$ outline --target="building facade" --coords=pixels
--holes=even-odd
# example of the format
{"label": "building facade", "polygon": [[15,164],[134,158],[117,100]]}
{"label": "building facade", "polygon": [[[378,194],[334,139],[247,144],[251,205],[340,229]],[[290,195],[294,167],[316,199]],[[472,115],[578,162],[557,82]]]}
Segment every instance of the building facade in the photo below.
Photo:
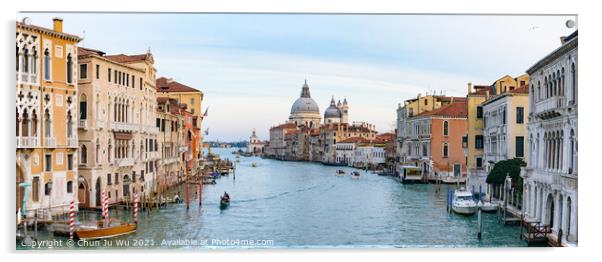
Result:
{"label": "building facade", "polygon": [[77,44],[81,39],[77,36],[63,32],[63,19],[53,18],[53,29],[30,25],[27,20],[16,23],[16,179],[16,209],[31,217],[35,212],[39,218],[46,219],[54,215],[69,212],[70,201],[78,201],[77,185],[79,178],[77,167],[78,160],[78,135],[77,131],[78,107],[78,55]]}
{"label": "building facade", "polygon": [[573,34],[562,38],[561,46],[549,54],[527,70],[530,78],[528,141],[530,156],[526,166],[521,173],[524,179],[523,208],[527,221],[550,226],[552,230],[551,239],[557,239],[559,232],[563,232],[561,242],[577,244],[578,240],[578,209],[578,163],[578,80],[578,34],[576,30]]}
{"label": "building facade", "polygon": [[159,157],[156,146],[158,130],[155,126],[156,93],[154,84],[155,72],[153,55],[148,53],[136,55],[107,55],[102,51],[79,47],[79,54],[79,142],[79,170],[82,178],[78,185],[80,192],[80,207],[97,208],[102,206],[101,200],[102,193],[106,192],[110,204],[130,201],[135,193],[143,197],[150,194],[156,180],[156,168]]}
{"label": "building facade", "polygon": [[250,153],[260,155],[264,153],[265,142],[262,141],[258,139],[255,129],[254,129],[249,139],[249,143],[247,149],[247,153]]}

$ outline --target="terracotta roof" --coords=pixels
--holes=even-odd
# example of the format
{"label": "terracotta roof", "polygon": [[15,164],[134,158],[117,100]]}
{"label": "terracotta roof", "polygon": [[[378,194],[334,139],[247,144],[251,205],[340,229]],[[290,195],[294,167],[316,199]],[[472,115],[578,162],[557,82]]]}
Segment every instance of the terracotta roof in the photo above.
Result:
{"label": "terracotta roof", "polygon": [[79,47],[78,48],[78,56],[95,55],[102,56],[106,55],[104,54],[106,53],[99,50],[89,48]]}
{"label": "terracotta roof", "polygon": [[371,141],[367,139],[362,137],[351,137],[338,142],[339,143],[366,143]]}
{"label": "terracotta roof", "polygon": [[380,143],[384,143],[388,142],[393,141],[395,140],[396,134],[390,133],[384,133],[376,136],[374,142]]}
{"label": "terracotta roof", "polygon": [[166,77],[161,77],[156,80],[156,87],[157,91],[166,92],[200,92],[200,91],[194,88],[180,83],[171,79],[165,78]]}
{"label": "terracotta roof", "polygon": [[442,98],[441,96],[441,101],[450,102],[466,102],[467,100],[467,98],[465,97],[453,97],[443,96]]}
{"label": "terracotta roof", "polygon": [[295,128],[297,127],[295,123],[286,123],[279,125],[272,128],[273,129],[279,128],[280,129],[290,129]]}
{"label": "terracotta roof", "polygon": [[523,85],[522,87],[509,91],[508,92],[508,93],[519,94],[529,94],[529,89],[528,85]]}
{"label": "terracotta roof", "polygon": [[459,102],[455,102],[455,99],[454,102],[443,106],[434,110],[430,111],[424,112],[416,116],[439,116],[460,117],[466,117],[467,115],[467,102],[465,101]]}
{"label": "terracotta roof", "polygon": [[116,54],[118,55],[114,55],[104,56],[108,59],[117,62],[122,63],[126,63],[138,61],[143,61],[147,59],[148,54],[130,55],[120,54]]}
{"label": "terracotta roof", "polygon": [[470,95],[486,95],[487,91],[489,90],[491,95],[493,93],[491,90],[491,86],[483,85],[475,85],[473,88],[476,90],[472,92],[471,91]]}

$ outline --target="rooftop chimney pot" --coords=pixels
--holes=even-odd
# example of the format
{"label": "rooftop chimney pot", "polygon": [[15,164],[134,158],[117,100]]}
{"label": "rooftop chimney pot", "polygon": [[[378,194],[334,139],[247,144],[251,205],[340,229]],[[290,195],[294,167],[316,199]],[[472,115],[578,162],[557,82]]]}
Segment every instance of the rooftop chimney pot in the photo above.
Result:
{"label": "rooftop chimney pot", "polygon": [[57,32],[63,32],[63,19],[58,17],[55,17],[51,20],[53,20],[53,30]]}

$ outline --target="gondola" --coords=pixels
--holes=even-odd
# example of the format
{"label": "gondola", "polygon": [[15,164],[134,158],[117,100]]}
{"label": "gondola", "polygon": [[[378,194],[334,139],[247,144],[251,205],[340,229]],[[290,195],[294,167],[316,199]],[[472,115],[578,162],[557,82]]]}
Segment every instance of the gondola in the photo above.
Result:
{"label": "gondola", "polygon": [[230,204],[230,200],[229,195],[225,194],[224,197],[223,195],[220,201],[220,209],[222,210],[228,208]]}

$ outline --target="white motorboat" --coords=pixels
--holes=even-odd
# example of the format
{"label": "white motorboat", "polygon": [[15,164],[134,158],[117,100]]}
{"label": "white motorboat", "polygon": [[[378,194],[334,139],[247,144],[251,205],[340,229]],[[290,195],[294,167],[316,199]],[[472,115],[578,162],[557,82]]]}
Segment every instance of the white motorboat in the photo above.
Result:
{"label": "white motorboat", "polygon": [[484,201],[486,202],[482,202],[482,205],[481,210],[484,212],[493,212],[497,210],[499,206],[499,203],[495,202]]}
{"label": "white motorboat", "polygon": [[477,203],[474,201],[472,193],[463,188],[459,190],[455,190],[452,202],[452,209],[455,213],[465,215],[471,215],[477,212]]}

